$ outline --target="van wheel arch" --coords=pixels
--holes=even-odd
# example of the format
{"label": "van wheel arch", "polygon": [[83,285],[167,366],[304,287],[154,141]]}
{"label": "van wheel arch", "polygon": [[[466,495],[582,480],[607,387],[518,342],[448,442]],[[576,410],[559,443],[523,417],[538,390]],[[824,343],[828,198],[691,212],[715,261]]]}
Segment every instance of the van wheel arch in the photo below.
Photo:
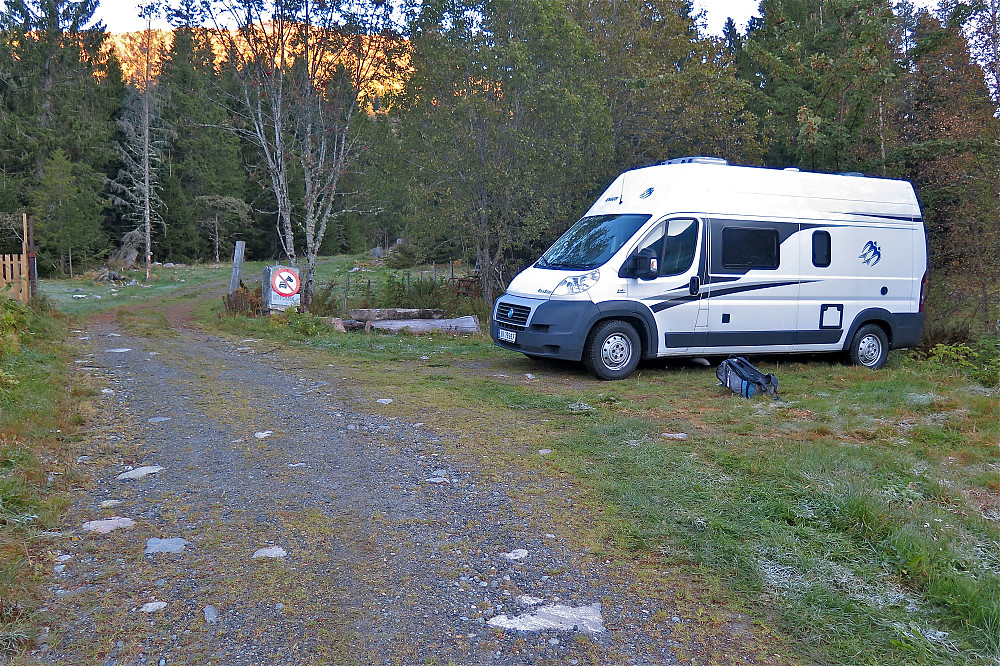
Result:
{"label": "van wheel arch", "polygon": [[889,327],[878,321],[867,322],[860,326],[849,336],[847,345],[844,352],[845,361],[850,364],[875,370],[882,368],[887,360],[889,349],[891,349]]}
{"label": "van wheel arch", "polygon": [[643,340],[644,326],[632,318],[618,317],[601,319],[593,325],[587,336],[583,351],[583,361],[588,370],[602,380],[617,380],[626,378],[635,370],[640,359],[644,357],[644,350],[647,343]]}

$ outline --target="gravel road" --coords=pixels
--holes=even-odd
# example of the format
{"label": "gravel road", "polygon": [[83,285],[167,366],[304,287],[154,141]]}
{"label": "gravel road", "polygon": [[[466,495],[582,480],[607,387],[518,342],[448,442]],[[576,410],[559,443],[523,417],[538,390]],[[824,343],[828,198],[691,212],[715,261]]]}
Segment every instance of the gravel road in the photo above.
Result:
{"label": "gravel road", "polygon": [[[662,582],[634,580],[634,570],[579,549],[552,507],[565,511],[573,493],[560,479],[550,479],[526,493],[517,470],[484,472],[432,423],[404,422],[333,367],[304,361],[267,343],[221,339],[191,327],[157,340],[121,335],[112,323],[97,323],[75,334],[80,372],[94,376],[104,407],[81,450],[80,466],[89,480],[75,491],[62,534],[54,536],[52,580],[41,612],[49,626],[29,656],[43,664],[661,664],[710,663],[772,663],[767,649],[745,617],[730,614],[714,619],[709,637],[678,599],[686,594]],[[181,552],[144,552],[156,545]]]}

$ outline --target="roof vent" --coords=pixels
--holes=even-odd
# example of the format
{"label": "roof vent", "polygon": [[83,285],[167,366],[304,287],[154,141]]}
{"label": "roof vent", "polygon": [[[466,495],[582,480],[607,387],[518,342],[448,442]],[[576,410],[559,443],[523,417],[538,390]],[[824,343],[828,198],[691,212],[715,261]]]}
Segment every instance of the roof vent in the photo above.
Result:
{"label": "roof vent", "polygon": [[792,172],[799,172],[800,170],[799,168],[793,167],[787,167],[783,169],[783,171]]}
{"label": "roof vent", "polygon": [[724,165],[728,165],[728,161],[722,158],[703,156],[692,156],[688,157],[684,157],[671,159],[663,162],[660,164],[685,164],[690,163]]}
{"label": "roof vent", "polygon": [[843,176],[860,177],[866,177],[864,173],[860,172],[853,171],[851,172],[846,172],[839,174]]}

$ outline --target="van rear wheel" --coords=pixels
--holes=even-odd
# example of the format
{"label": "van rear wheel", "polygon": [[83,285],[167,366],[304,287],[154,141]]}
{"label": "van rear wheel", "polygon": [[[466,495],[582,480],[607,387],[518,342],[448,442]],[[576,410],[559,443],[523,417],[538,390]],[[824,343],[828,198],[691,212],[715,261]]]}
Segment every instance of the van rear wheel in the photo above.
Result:
{"label": "van rear wheel", "polygon": [[584,349],[583,360],[589,371],[602,380],[620,380],[630,375],[638,365],[641,349],[640,339],[634,327],[625,321],[617,320],[610,320],[600,324],[591,331]]}
{"label": "van rear wheel", "polygon": [[857,330],[847,351],[847,357],[850,363],[874,370],[882,368],[886,363],[889,346],[887,337],[883,329],[875,324],[866,324]]}

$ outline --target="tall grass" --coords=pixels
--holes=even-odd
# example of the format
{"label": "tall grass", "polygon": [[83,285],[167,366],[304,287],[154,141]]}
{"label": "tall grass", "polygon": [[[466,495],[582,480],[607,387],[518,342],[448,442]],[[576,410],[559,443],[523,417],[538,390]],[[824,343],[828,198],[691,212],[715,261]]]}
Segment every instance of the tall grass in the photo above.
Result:
{"label": "tall grass", "polygon": [[69,387],[66,359],[59,342],[65,336],[65,327],[45,310],[44,302],[37,302],[34,308],[26,308],[6,299],[0,299],[0,336],[5,342],[0,348],[0,654],[15,650],[30,638],[36,586],[41,569],[38,563],[46,561],[38,534],[56,526],[65,501],[56,480],[46,471],[64,468],[71,453],[67,440],[72,429],[70,402],[73,392]]}

